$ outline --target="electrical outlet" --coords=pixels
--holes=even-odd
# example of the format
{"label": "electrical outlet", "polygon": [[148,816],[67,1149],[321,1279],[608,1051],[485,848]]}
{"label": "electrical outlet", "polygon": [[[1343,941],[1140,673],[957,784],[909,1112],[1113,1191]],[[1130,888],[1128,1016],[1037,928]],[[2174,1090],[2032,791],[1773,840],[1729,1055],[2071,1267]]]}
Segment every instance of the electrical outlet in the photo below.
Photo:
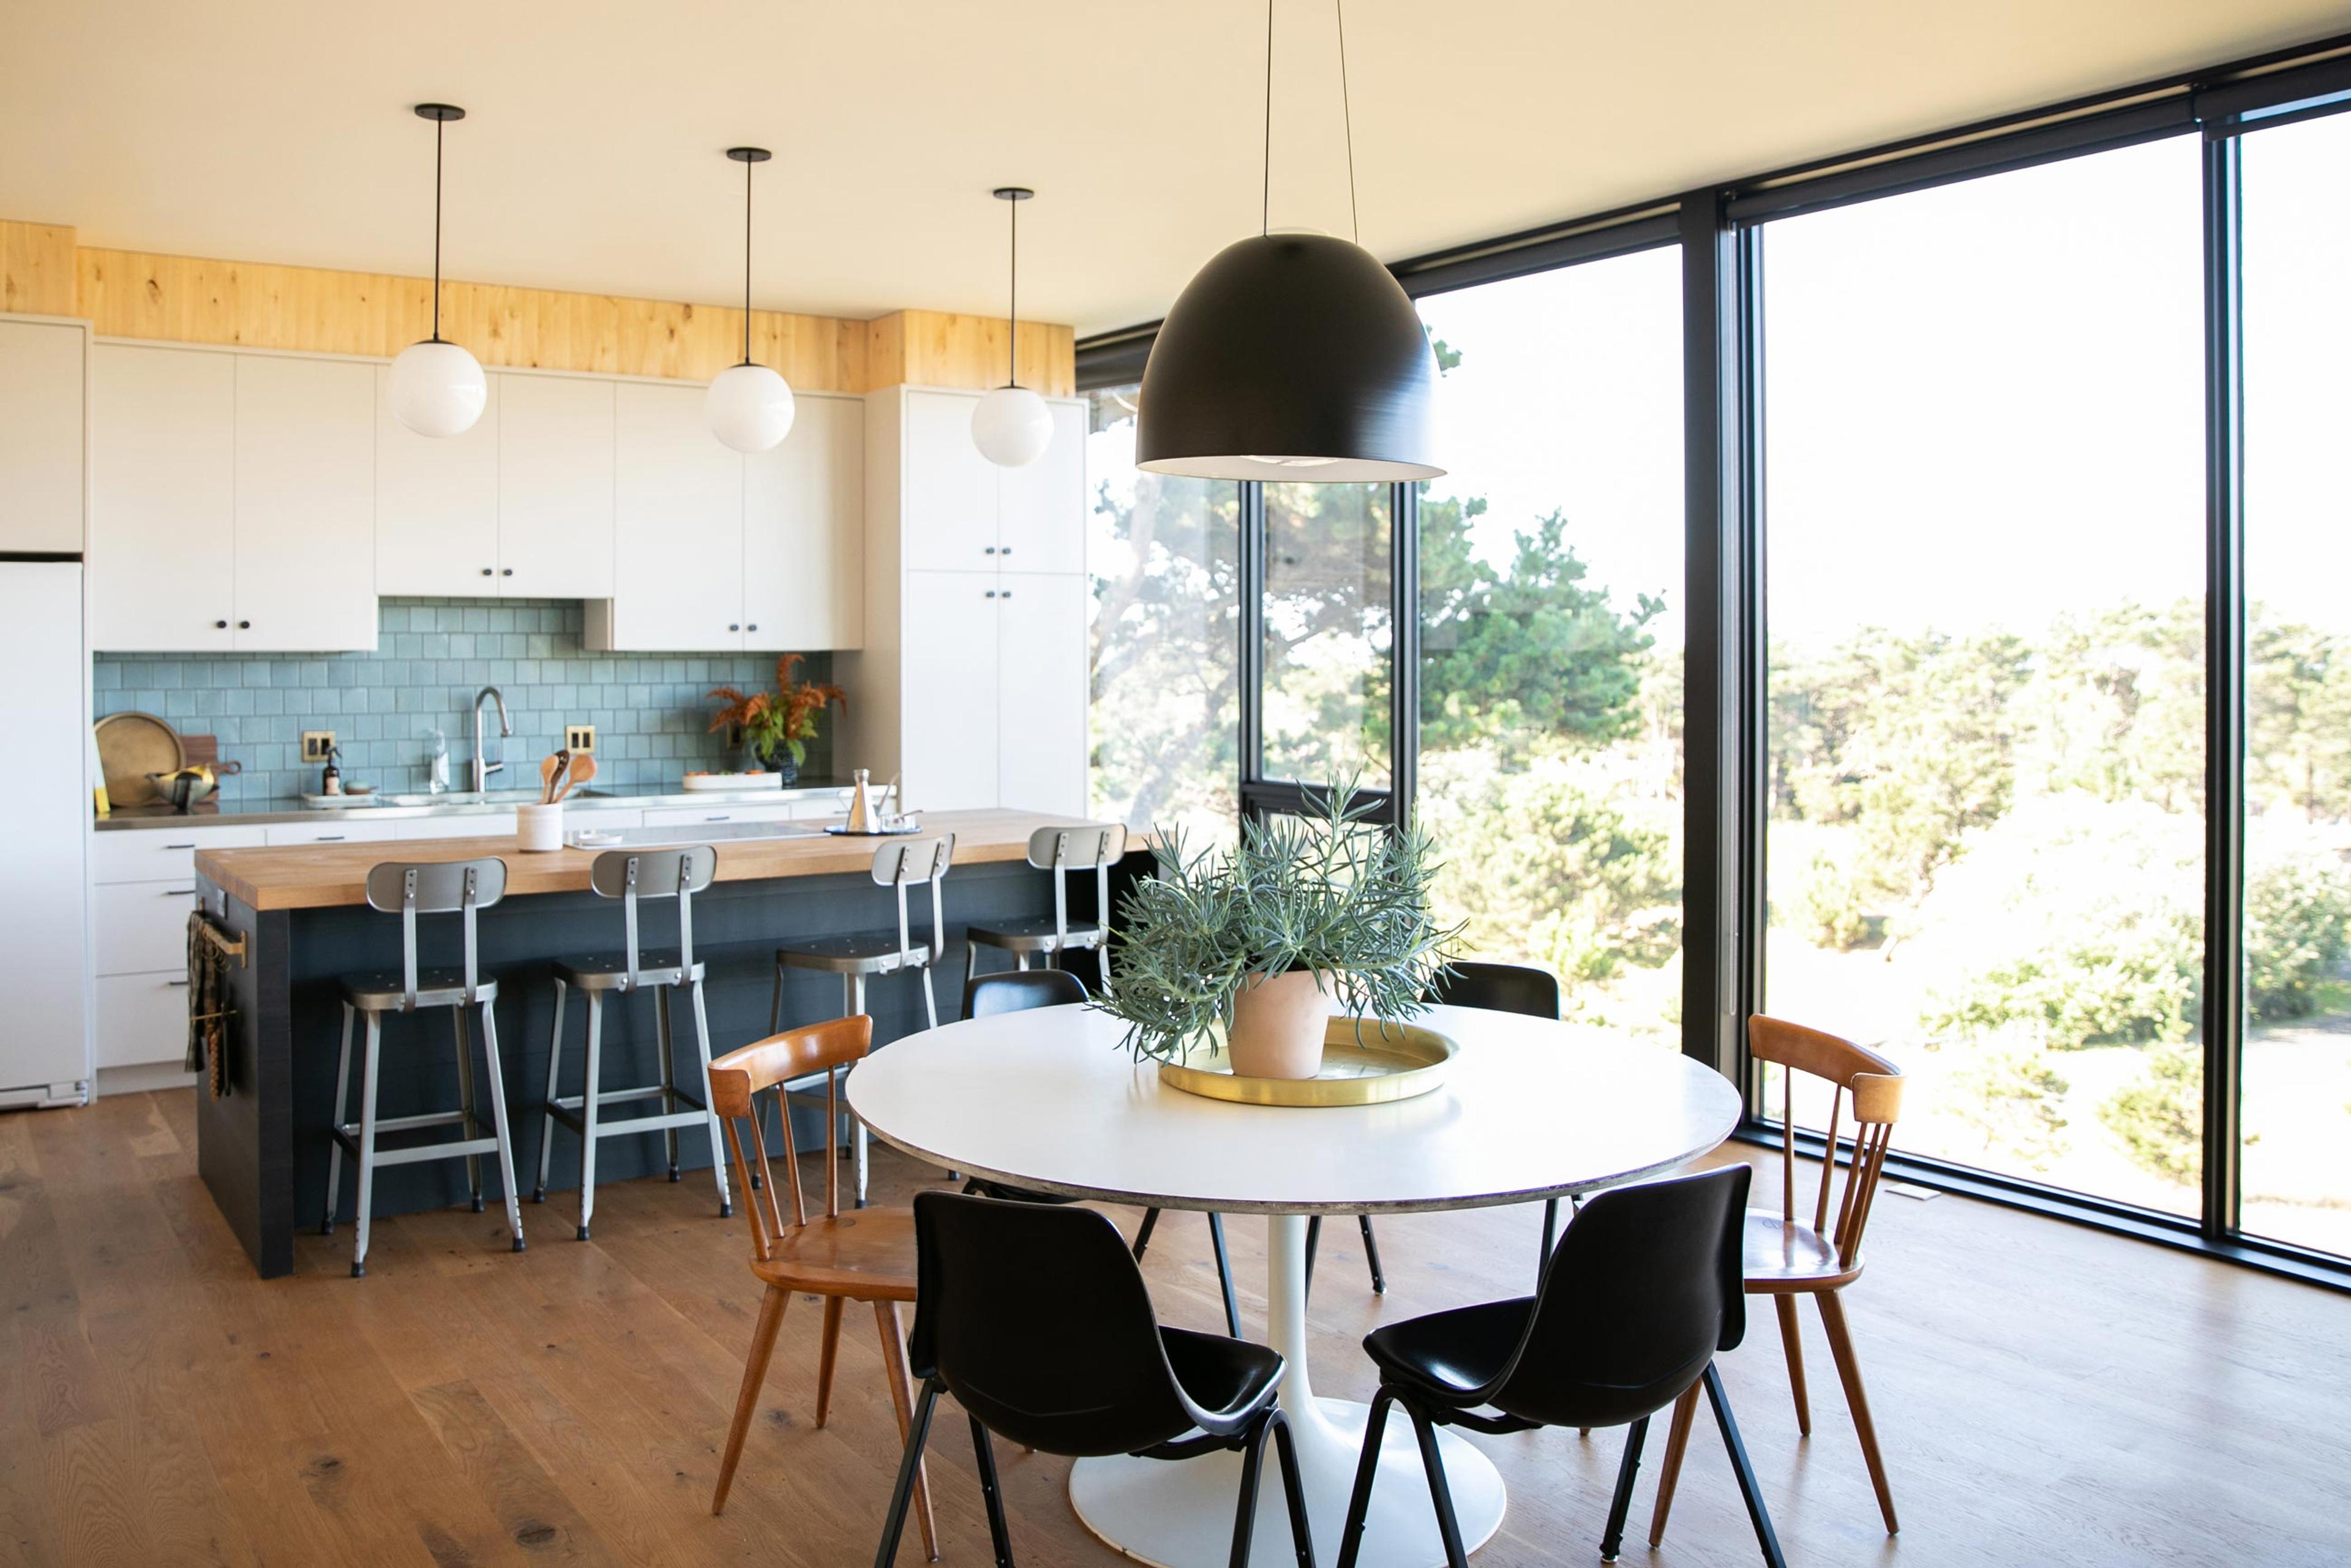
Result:
{"label": "electrical outlet", "polygon": [[595,727],[589,725],[571,725],[565,727],[565,747],[575,753],[592,753],[595,748]]}
{"label": "electrical outlet", "polygon": [[328,760],[337,743],[336,733],[331,731],[303,731],[301,737],[301,758],[306,763],[322,763]]}

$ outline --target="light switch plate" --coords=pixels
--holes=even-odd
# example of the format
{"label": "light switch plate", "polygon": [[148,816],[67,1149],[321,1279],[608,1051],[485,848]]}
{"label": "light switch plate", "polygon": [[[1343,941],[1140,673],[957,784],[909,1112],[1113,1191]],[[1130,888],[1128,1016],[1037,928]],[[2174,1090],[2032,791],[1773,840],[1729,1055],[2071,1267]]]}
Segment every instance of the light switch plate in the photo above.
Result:
{"label": "light switch plate", "polygon": [[301,758],[306,763],[324,763],[336,745],[336,733],[331,731],[303,731],[301,737]]}
{"label": "light switch plate", "polygon": [[571,725],[565,727],[565,747],[575,753],[592,753],[595,748],[595,727],[591,725]]}

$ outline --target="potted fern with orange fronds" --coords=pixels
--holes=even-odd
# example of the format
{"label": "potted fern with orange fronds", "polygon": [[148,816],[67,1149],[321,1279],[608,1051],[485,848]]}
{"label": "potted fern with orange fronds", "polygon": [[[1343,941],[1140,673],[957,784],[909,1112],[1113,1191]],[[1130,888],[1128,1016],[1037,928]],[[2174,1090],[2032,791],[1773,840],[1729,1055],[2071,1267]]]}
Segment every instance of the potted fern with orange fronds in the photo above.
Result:
{"label": "potted fern with orange fronds", "polygon": [[795,672],[807,655],[795,653],[779,655],[776,668],[778,691],[746,693],[733,686],[716,687],[707,695],[725,704],[709,726],[709,733],[737,727],[746,759],[757,768],[778,773],[789,785],[806,760],[806,744],[817,737],[820,717],[828,704],[846,710],[846,695],[837,684],[797,680]]}

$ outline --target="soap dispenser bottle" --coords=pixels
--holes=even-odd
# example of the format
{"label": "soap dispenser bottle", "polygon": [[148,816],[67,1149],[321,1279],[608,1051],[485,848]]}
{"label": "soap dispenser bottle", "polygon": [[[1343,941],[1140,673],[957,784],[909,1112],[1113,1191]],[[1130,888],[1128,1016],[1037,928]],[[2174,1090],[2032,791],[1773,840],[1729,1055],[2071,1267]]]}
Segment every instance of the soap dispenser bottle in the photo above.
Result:
{"label": "soap dispenser bottle", "polygon": [[343,792],[342,779],[337,762],[340,752],[340,747],[330,747],[321,778],[320,794],[327,796],[340,796]]}
{"label": "soap dispenser bottle", "polygon": [[428,792],[435,795],[447,791],[450,787],[450,761],[444,734],[439,727],[428,731],[433,743],[427,759],[429,771]]}

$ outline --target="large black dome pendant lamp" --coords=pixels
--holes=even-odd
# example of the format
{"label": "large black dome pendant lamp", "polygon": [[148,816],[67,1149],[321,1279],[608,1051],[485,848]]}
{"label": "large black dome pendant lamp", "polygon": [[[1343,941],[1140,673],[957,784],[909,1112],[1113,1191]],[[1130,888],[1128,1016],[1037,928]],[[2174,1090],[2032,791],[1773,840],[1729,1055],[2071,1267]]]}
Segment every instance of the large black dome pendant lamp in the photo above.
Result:
{"label": "large black dome pendant lamp", "polygon": [[[1433,459],[1432,409],[1437,367],[1413,303],[1386,268],[1357,242],[1311,233],[1273,233],[1270,226],[1273,5],[1268,0],[1265,196],[1260,235],[1227,246],[1188,282],[1157,331],[1141,387],[1136,434],[1137,466],[1156,473],[1218,479],[1400,483],[1444,474]],[[1343,104],[1347,101],[1343,9],[1339,37]],[[1353,194],[1351,111],[1348,129],[1351,214]]]}

